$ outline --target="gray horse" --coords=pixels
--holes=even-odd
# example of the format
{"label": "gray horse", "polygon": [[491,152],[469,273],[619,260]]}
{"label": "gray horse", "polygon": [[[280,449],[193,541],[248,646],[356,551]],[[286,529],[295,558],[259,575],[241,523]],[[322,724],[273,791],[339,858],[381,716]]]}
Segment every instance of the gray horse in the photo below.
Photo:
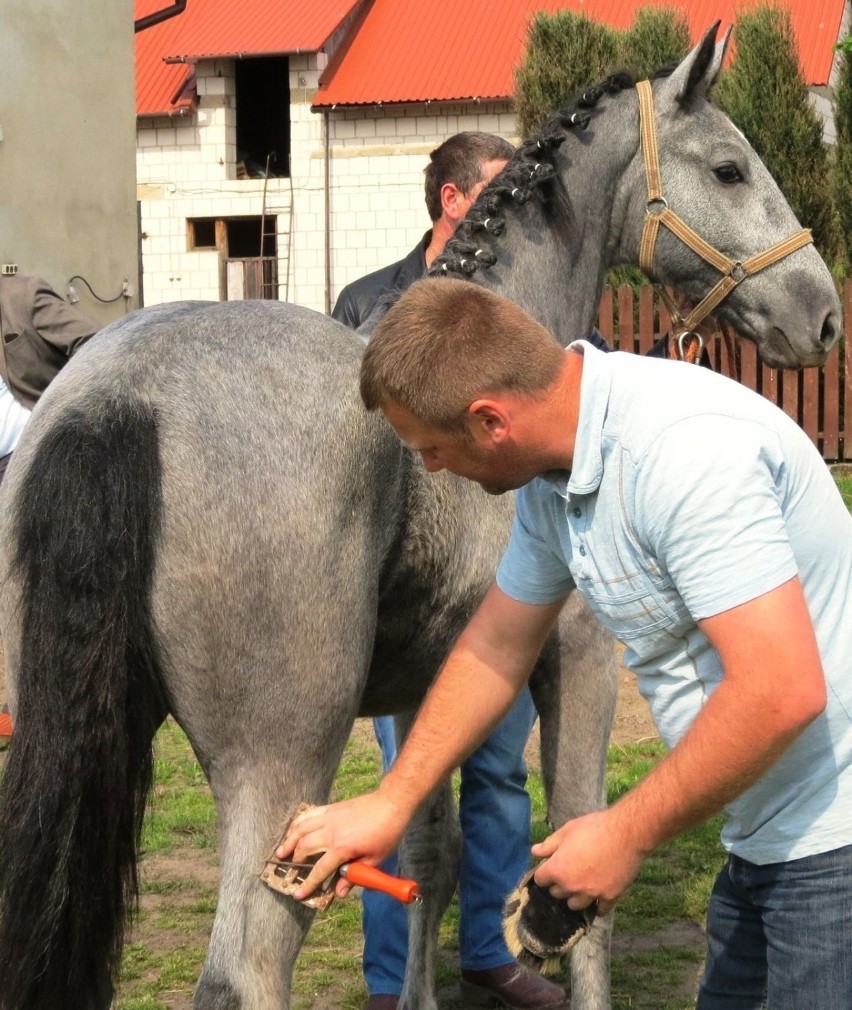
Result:
{"label": "gray horse", "polygon": [[[0,607],[16,733],[4,776],[0,814],[0,1005],[6,1010],[107,1010],[136,883],[137,841],[152,770],[151,738],[168,712],[183,726],[212,787],[220,818],[222,882],[209,951],[195,997],[196,1010],[280,1010],[289,1006],[290,975],[312,913],[257,882],[261,864],[299,801],[324,802],[355,716],[395,713],[411,718],[449,646],[487,588],[508,532],[513,504],[443,473],[430,479],[380,418],[361,409],[356,382],[363,341],[330,319],[292,305],[250,303],[161,305],[104,329],[64,370],[32,415],[0,494]],[[648,193],[640,148],[637,90],[615,76],[547,124],[485,192],[436,269],[465,274],[514,298],[566,342],[590,332],[607,267],[638,260]],[[707,99],[724,54],[714,28],[676,70],[652,83],[665,198],[719,251],[742,261],[797,231],[795,217],[745,139]],[[531,680],[540,717],[550,820],[555,824],[603,804],[605,755],[616,690],[612,645],[578,599],[571,599]],[[839,333],[840,307],[830,275],[812,246],[805,246],[734,288],[717,312],[774,364],[813,364],[822,360]],[[403,846],[404,871],[422,882],[428,900],[414,914],[403,1010],[435,1010],[432,974],[438,921],[453,889],[458,834],[448,789],[441,789]],[[607,1009],[609,921],[599,922],[571,958],[575,1010]],[[717,270],[667,230],[653,250],[653,273],[697,301],[719,280]]]}

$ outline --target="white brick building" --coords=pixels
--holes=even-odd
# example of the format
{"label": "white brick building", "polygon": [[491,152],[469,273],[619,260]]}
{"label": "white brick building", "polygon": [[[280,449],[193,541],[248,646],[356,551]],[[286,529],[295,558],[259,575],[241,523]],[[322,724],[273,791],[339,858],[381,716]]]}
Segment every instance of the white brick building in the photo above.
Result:
{"label": "white brick building", "polygon": [[[264,254],[278,256],[276,288],[278,298],[325,311],[345,284],[408,253],[429,226],[423,193],[423,171],[432,149],[456,131],[471,129],[515,136],[515,119],[508,102],[471,107],[414,105],[405,108],[336,110],[328,113],[312,113],[309,102],[316,90],[322,53],[290,57],[290,176],[286,177],[237,179],[235,60],[199,61],[196,72],[198,110],[166,117],[139,118],[137,169],[145,304],[189,298],[219,299],[223,294],[239,298],[241,273],[233,265],[222,277],[222,244],[239,220],[265,221]],[[231,244],[227,259],[249,257],[245,247]]]}

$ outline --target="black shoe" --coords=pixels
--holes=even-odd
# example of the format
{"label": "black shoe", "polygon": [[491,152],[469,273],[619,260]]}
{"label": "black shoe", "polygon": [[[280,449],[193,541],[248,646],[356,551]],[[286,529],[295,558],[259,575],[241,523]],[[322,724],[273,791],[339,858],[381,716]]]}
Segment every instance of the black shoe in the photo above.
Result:
{"label": "black shoe", "polygon": [[396,1010],[399,1000],[399,995],[387,994],[371,995],[364,1007],[364,1010]]}
{"label": "black shoe", "polygon": [[473,1005],[486,1007],[501,1007],[505,1010],[567,1010],[570,1006],[570,999],[561,987],[515,962],[491,969],[479,971],[462,970],[461,988],[462,996]]}

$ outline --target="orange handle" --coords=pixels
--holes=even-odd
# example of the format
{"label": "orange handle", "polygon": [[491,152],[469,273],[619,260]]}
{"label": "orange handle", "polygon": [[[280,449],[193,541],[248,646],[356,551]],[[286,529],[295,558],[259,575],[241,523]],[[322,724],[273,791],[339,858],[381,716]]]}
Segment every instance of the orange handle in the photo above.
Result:
{"label": "orange handle", "polygon": [[408,904],[416,900],[420,897],[419,885],[413,880],[393,876],[371,865],[358,861],[354,861],[341,865],[340,870],[341,875],[352,884],[380,891],[391,896],[404,904]]}

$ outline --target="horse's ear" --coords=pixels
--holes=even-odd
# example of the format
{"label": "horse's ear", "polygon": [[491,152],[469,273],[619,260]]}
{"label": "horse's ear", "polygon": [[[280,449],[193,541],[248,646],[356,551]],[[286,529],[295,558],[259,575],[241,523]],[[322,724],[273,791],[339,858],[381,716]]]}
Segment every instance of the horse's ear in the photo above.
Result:
{"label": "horse's ear", "polygon": [[721,21],[717,21],[710,27],[701,40],[672,73],[666,85],[666,90],[680,104],[684,104],[694,97],[707,99],[718,78],[731,36],[731,27],[727,30],[718,42],[716,40]]}

